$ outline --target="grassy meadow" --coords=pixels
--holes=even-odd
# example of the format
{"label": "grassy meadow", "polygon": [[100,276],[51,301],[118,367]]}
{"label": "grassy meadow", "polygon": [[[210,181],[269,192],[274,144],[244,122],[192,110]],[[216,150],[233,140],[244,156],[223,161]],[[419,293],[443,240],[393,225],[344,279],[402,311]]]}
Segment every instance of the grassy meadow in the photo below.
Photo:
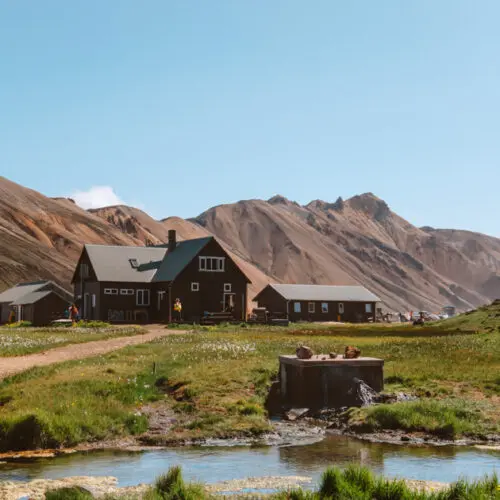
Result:
{"label": "grassy meadow", "polygon": [[134,326],[126,327],[120,327],[112,326],[106,323],[94,322],[86,324],[82,322],[72,326],[64,326],[40,328],[25,326],[21,323],[10,326],[4,326],[0,327],[0,357],[17,356],[31,354],[66,345],[71,344],[83,343],[96,340],[103,340],[114,337],[134,335],[140,333],[142,329]]}
{"label": "grassy meadow", "polygon": [[[293,325],[287,328],[226,326],[198,328],[187,334],[163,337],[152,343],[134,346],[102,356],[29,370],[0,382],[0,451],[77,445],[82,442],[104,440],[126,435],[140,435],[142,442],[150,444],[172,444],[192,439],[257,435],[269,429],[264,403],[269,386],[278,369],[278,355],[294,352],[299,343],[308,344],[316,353],[343,352],[346,345],[357,345],[364,355],[384,358],[386,391],[406,391],[419,396],[420,400],[351,410],[349,415],[352,428],[364,432],[392,429],[429,433],[437,437],[456,438],[467,436],[480,438],[500,432],[500,332],[479,330],[472,314],[467,327],[448,327],[445,323],[426,327],[374,325],[337,326]],[[174,421],[166,425],[163,434],[147,433],[148,421],[158,408],[170,411]]]}

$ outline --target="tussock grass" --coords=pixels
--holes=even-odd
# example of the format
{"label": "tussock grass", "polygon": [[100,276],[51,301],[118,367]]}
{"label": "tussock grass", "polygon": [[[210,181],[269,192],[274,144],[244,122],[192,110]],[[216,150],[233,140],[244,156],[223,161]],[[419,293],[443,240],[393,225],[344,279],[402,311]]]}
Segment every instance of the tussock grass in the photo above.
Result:
{"label": "tussock grass", "polygon": [[369,500],[496,500],[500,499],[499,481],[496,475],[490,476],[478,481],[469,482],[464,480],[453,484],[439,492],[430,492],[420,491],[410,488],[404,480],[394,480],[374,475],[369,469],[355,465],[351,465],[343,471],[335,467],[327,469],[322,476],[318,491],[312,493],[297,489],[277,494],[271,497],[277,500],[296,499]]}
{"label": "tussock grass", "polygon": [[480,405],[463,399],[450,399],[438,400],[431,399],[419,401],[405,402],[397,404],[386,404],[360,409],[357,414],[359,421],[354,417],[350,427],[365,432],[370,432],[388,429],[401,430],[412,432],[424,432],[445,439],[454,439],[460,436],[470,436],[475,437],[482,436],[488,427]]}

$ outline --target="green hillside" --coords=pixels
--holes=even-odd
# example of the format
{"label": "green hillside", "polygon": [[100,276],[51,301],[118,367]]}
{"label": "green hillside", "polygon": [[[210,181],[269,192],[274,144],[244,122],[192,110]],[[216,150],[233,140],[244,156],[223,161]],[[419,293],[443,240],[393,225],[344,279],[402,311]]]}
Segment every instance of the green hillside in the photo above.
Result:
{"label": "green hillside", "polygon": [[500,298],[489,305],[481,307],[475,310],[444,320],[443,320],[436,324],[446,329],[467,331],[500,332]]}

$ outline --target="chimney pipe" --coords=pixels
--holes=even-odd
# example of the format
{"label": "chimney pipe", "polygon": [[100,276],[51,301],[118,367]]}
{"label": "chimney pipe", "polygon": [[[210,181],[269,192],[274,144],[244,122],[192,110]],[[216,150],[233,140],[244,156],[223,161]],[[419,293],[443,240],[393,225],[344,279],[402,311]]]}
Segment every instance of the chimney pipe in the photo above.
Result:
{"label": "chimney pipe", "polygon": [[168,251],[171,252],[175,250],[177,245],[176,238],[176,230],[168,230]]}

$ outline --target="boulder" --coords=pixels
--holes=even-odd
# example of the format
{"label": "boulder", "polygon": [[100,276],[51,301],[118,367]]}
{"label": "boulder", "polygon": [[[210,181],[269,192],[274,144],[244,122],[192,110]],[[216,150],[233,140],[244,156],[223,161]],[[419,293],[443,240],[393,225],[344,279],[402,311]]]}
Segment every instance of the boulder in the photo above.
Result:
{"label": "boulder", "polygon": [[356,347],[352,346],[347,346],[345,349],[344,359],[354,359],[359,357],[361,353],[360,349]]}
{"label": "boulder", "polygon": [[330,351],[329,356],[331,359],[335,359],[337,357],[337,353],[333,352],[331,352]]}
{"label": "boulder", "polygon": [[301,346],[296,349],[296,355],[298,359],[309,359],[313,356],[313,352],[312,349],[306,346],[301,345]]}

